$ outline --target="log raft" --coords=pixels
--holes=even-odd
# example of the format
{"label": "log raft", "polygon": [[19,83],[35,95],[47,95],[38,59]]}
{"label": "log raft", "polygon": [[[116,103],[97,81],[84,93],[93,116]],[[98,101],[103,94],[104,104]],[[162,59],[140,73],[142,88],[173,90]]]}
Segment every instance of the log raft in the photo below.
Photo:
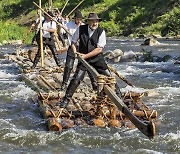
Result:
{"label": "log raft", "polygon": [[[118,127],[127,126],[130,128],[134,128],[134,124],[130,122],[129,118],[120,110],[118,109],[116,105],[111,102],[106,98],[100,100],[102,101],[96,101],[99,99],[97,93],[92,90],[90,83],[82,82],[66,109],[62,109],[59,107],[62,100],[64,96],[64,91],[59,90],[61,83],[63,72],[63,68],[54,67],[53,69],[47,65],[43,68],[39,68],[38,66],[36,70],[31,70],[29,66],[32,66],[32,59],[25,53],[22,57],[21,54],[17,57],[16,55],[10,55],[8,58],[19,65],[21,70],[21,80],[25,82],[30,86],[37,92],[39,105],[44,118],[47,119],[47,123],[49,131],[60,131],[80,125],[93,125],[101,127]],[[143,121],[156,121],[158,115],[156,110],[151,109],[143,103],[142,98],[147,96],[146,93],[140,93],[128,91],[128,92],[122,94],[122,100],[131,112],[139,119]],[[50,63],[49,58],[45,58],[46,63]],[[87,86],[89,88],[83,88]]]}

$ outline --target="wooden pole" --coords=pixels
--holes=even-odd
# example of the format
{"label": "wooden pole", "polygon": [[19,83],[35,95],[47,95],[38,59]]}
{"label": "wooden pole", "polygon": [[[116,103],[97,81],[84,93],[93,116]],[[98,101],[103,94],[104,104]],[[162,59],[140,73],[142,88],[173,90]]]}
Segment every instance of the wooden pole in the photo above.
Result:
{"label": "wooden pole", "polygon": [[51,11],[53,7],[52,4],[52,0],[49,0],[49,8]]}
{"label": "wooden pole", "polygon": [[82,0],[79,4],[78,2],[78,6],[77,4],[74,9],[66,16],[69,17],[79,5],[81,5],[82,2],[83,4],[84,0]]}
{"label": "wooden pole", "polygon": [[65,4],[60,13],[62,17],[62,13],[64,10],[69,1],[70,0],[67,0]]}
{"label": "wooden pole", "polygon": [[133,87],[135,86],[127,80],[127,79],[122,76],[114,69],[109,65],[107,65],[109,70],[113,72],[115,74],[122,80],[127,84]]}
{"label": "wooden pole", "polygon": [[51,16],[45,11],[34,2],[32,3],[35,5],[44,13],[54,21],[60,26],[71,36],[73,35],[68,31],[68,28],[67,30],[65,26],[64,26]]}
{"label": "wooden pole", "polygon": [[[40,9],[39,15],[40,25],[40,44],[41,58],[41,67],[44,67],[44,58],[43,47],[43,43],[42,30],[42,13]],[[41,0],[39,0],[39,7],[41,8]]]}

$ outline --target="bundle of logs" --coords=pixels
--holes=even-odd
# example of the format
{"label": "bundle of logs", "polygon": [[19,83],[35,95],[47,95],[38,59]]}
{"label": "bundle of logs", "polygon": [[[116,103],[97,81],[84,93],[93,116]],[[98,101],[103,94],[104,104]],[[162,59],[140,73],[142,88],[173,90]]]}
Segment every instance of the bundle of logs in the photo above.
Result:
{"label": "bundle of logs", "polygon": [[[38,100],[42,113],[48,124],[48,129],[52,131],[60,131],[80,125],[94,125],[100,127],[104,127],[108,126],[113,127],[120,127],[125,126],[131,128],[135,128],[134,124],[124,115],[108,97],[106,94],[102,97],[94,92],[88,88],[85,92],[84,85],[81,85],[78,91],[77,90],[73,97],[66,109],[59,108],[59,104],[64,96],[64,92],[58,90],[61,84],[63,68],[52,68],[52,64],[50,65],[48,64],[53,62],[48,58],[45,59],[45,69],[41,68],[33,71],[29,68],[32,66],[32,62],[27,54],[22,56],[10,55],[7,57],[12,60],[21,66],[21,74],[22,72],[21,80],[25,81],[29,85],[38,93]],[[127,93],[123,93],[121,98],[125,104],[134,115],[143,121],[155,121],[157,117],[157,111],[151,110],[143,103],[141,98],[146,94],[133,92],[128,91]],[[87,85],[87,83],[84,84],[88,87],[92,87]]]}
{"label": "bundle of logs", "polygon": [[[130,128],[135,128],[135,127],[122,112],[118,110],[116,106],[111,102],[107,96],[103,98],[99,98],[95,96],[94,96],[89,100],[78,100],[72,99],[67,108],[62,110],[56,102],[60,102],[62,97],[60,93],[39,93],[38,97],[39,99],[40,106],[44,117],[45,118],[47,119],[48,125],[49,130],[56,131],[61,131],[65,129],[71,128],[78,125],[93,125],[101,127],[111,126],[114,127],[119,127],[126,126]],[[141,119],[146,121],[148,120],[152,120],[157,118],[157,111],[155,110],[149,110],[149,108],[141,101],[141,97],[145,94],[141,93],[129,92],[123,94],[123,100],[130,110],[132,110],[133,114]]]}

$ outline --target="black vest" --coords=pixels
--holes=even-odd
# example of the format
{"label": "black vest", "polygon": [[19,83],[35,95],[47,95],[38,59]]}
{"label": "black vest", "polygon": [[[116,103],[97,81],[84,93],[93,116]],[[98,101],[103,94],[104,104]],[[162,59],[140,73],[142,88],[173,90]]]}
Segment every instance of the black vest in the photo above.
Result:
{"label": "black vest", "polygon": [[79,52],[82,53],[86,54],[90,52],[96,48],[97,48],[97,44],[100,36],[102,34],[103,30],[99,27],[96,29],[91,37],[89,37],[88,30],[88,25],[82,25],[81,27],[80,25],[79,36],[80,41],[79,46]]}
{"label": "black vest", "polygon": [[[79,28],[79,52],[85,54],[89,53],[90,52],[96,48],[97,48],[97,45],[99,38],[103,31],[103,29],[99,27],[96,29],[91,37],[89,37],[88,30],[88,25],[81,25]],[[103,56],[102,53],[99,54],[93,57],[86,59],[86,61],[94,67],[98,69],[107,69],[107,65],[106,64]]]}

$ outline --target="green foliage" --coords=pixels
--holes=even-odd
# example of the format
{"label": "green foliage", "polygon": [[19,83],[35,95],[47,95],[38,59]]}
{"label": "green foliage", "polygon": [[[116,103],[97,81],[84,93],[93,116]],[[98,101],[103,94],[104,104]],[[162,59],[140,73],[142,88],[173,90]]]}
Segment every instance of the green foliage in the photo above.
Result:
{"label": "green foliage", "polygon": [[[117,35],[132,36],[145,35],[160,34],[163,36],[171,36],[180,35],[180,1],[178,0],[160,0],[104,0],[86,0],[78,7],[82,12],[85,17],[91,12],[97,12],[103,20],[100,24],[106,31],[108,36]],[[37,7],[31,2],[35,1],[37,4],[40,0],[32,0],[34,1],[26,0],[1,0],[0,3],[0,26],[1,36],[0,40],[7,39],[23,39],[25,34],[28,29],[25,25],[30,25],[32,21],[36,18],[35,14]],[[67,14],[82,0],[70,0],[63,12],[63,16]],[[53,0],[53,6],[61,11],[61,10],[66,2],[66,0]],[[48,8],[48,0],[46,1],[42,1],[43,8]],[[32,34],[28,37],[27,42],[31,42]],[[5,28],[2,23],[7,20]],[[17,26],[19,25],[24,25],[25,28]],[[70,15],[73,16],[73,13]]]}
{"label": "green foliage", "polygon": [[110,36],[119,35],[123,32],[118,28],[120,27],[116,24],[115,23],[112,19],[111,21],[104,21],[100,23],[101,27],[105,29],[107,36]]}
{"label": "green foliage", "polygon": [[[27,33],[28,29],[29,28],[23,27],[21,27],[16,24],[13,22],[2,22],[1,20],[0,25],[0,42],[2,42],[4,40],[18,40],[22,39],[21,40],[26,36],[23,36]],[[30,34],[26,40],[25,44],[26,43],[30,43],[31,39],[33,34]]]}

